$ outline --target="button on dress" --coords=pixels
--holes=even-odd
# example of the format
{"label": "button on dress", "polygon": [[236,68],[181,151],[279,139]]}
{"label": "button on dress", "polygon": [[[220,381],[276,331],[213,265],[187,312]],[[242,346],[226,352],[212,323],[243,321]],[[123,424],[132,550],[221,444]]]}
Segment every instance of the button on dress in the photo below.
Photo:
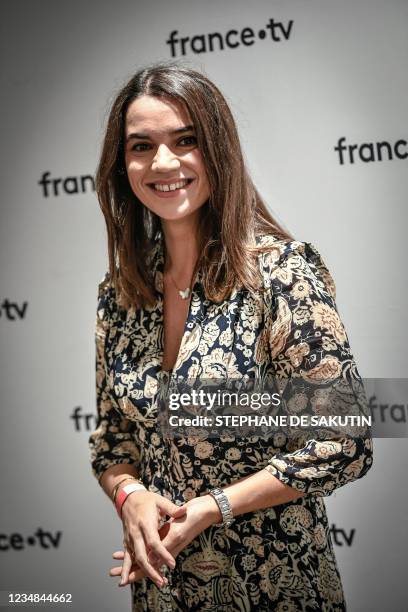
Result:
{"label": "button on dress", "polygon": [[[176,568],[166,574],[170,583],[159,590],[148,577],[131,585],[132,611],[184,612],[199,611],[250,612],[341,611],[346,609],[343,590],[330,535],[324,499],[338,488],[365,475],[372,463],[372,436],[340,437],[321,441],[304,436],[293,440],[280,433],[268,437],[257,435],[246,437],[225,433],[216,439],[205,434],[167,437],[158,425],[158,388],[169,375],[161,370],[163,353],[163,236],[159,233],[150,263],[154,272],[157,300],[152,307],[121,309],[116,301],[114,289],[107,273],[99,286],[96,326],[96,364],[97,426],[89,438],[93,474],[98,478],[112,465],[124,463],[134,465],[146,487],[180,505],[214,487],[223,487],[265,468],[276,478],[307,495],[289,503],[239,515],[231,526],[212,525],[191,542],[176,558]],[[270,235],[261,235],[256,240],[270,249],[257,257],[265,291],[251,293],[244,289],[235,290],[228,300],[218,303],[206,299],[199,274],[192,290],[191,301],[179,352],[171,375],[183,378],[233,378],[250,375],[262,379],[270,374],[277,380],[303,377],[312,382],[327,378],[346,378],[361,381],[335,302],[335,286],[331,275],[316,248],[310,243],[291,240],[280,240]]]}

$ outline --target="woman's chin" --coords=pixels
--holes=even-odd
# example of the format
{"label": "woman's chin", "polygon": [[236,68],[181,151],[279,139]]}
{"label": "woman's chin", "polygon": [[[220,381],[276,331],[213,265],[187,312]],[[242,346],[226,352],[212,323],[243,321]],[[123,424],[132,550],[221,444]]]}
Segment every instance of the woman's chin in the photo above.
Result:
{"label": "woman's chin", "polygon": [[153,212],[160,218],[164,221],[178,221],[191,216],[198,213],[200,207],[196,208],[191,207],[188,203],[183,203],[181,204],[169,205],[165,207],[156,208]]}

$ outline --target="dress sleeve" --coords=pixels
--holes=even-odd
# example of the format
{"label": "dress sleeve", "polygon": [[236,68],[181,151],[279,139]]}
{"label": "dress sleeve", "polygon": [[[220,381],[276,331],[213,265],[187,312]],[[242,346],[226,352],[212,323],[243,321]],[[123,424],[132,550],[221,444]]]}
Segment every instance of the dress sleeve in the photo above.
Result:
{"label": "dress sleeve", "polygon": [[[310,394],[300,398],[311,404],[317,395],[320,381],[345,381],[351,385],[357,382],[362,388],[362,382],[350,349],[347,335],[339,316],[335,302],[335,284],[317,249],[310,243],[292,242],[284,247],[277,257],[277,252],[263,259],[266,269],[267,285],[266,299],[267,321],[266,330],[273,367],[274,378],[296,386],[295,381],[305,381]],[[281,481],[303,493],[327,497],[336,489],[365,475],[372,464],[373,447],[370,429],[365,428],[364,433],[351,436],[337,433],[326,435],[322,441],[317,435],[303,432],[269,460],[265,469]]]}
{"label": "dress sleeve", "polygon": [[115,464],[135,464],[135,468],[139,461],[139,451],[134,439],[134,424],[122,414],[110,386],[107,368],[106,353],[110,333],[115,334],[115,304],[114,291],[109,282],[109,277],[107,273],[98,288],[98,301],[95,331],[96,399],[97,415],[96,428],[91,434],[89,438],[92,472],[99,481],[104,471]]}

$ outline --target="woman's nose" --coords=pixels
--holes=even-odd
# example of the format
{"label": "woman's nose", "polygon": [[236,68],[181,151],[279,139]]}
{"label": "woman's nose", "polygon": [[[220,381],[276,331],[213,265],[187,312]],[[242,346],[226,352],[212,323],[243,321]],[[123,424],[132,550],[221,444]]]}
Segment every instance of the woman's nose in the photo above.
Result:
{"label": "woman's nose", "polygon": [[169,170],[178,169],[180,165],[180,163],[177,157],[171,151],[166,145],[160,145],[153,159],[152,164],[152,171],[165,171]]}

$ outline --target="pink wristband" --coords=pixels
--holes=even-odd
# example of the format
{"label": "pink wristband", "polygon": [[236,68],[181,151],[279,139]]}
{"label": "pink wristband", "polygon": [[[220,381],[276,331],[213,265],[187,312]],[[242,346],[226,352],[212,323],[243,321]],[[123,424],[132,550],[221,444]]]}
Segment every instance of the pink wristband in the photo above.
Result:
{"label": "pink wristband", "polygon": [[116,497],[115,503],[116,509],[120,518],[122,518],[122,507],[125,501],[130,494],[136,491],[141,490],[147,490],[145,486],[139,483],[140,484],[130,484],[123,487],[118,493]]}

